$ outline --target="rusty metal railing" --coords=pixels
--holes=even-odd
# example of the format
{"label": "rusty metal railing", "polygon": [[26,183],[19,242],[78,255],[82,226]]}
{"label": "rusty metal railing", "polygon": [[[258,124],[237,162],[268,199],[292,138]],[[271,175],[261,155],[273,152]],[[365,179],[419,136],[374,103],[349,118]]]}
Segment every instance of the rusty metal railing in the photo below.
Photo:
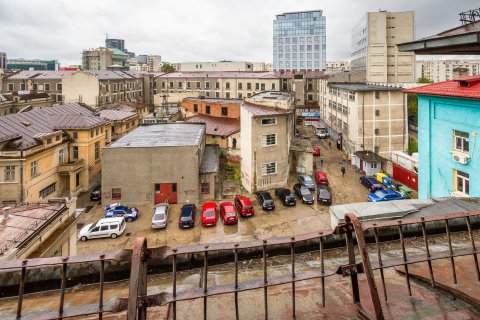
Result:
{"label": "rusty metal railing", "polygon": [[[128,319],[146,319],[148,307],[169,305],[169,311],[174,320],[178,317],[177,302],[199,299],[203,299],[203,315],[207,320],[209,297],[225,294],[233,294],[235,301],[235,317],[239,319],[238,293],[258,289],[263,291],[265,319],[269,317],[269,287],[291,284],[291,307],[293,318],[296,314],[296,286],[297,282],[313,279],[321,279],[321,305],[325,308],[325,278],[339,275],[350,278],[353,302],[359,317],[367,319],[384,319],[382,302],[378,292],[374,271],[379,270],[383,291],[384,300],[388,300],[384,269],[402,266],[405,270],[405,276],[408,293],[412,294],[408,265],[421,262],[428,262],[432,287],[436,285],[432,261],[442,259],[450,259],[453,278],[456,284],[455,257],[472,255],[477,278],[480,282],[480,276],[476,248],[471,225],[471,218],[480,215],[479,211],[424,218],[375,222],[361,222],[354,214],[347,214],[344,222],[331,231],[311,233],[295,236],[243,242],[197,245],[174,248],[168,247],[148,248],[146,238],[137,238],[133,250],[122,250],[111,253],[0,262],[0,271],[20,270],[21,274],[19,284],[16,318],[20,319],[25,315],[22,307],[24,296],[27,270],[31,268],[61,267],[61,281],[58,310],[25,314],[30,317],[52,319],[96,315],[101,319],[104,313],[115,313],[126,311]],[[99,304],[65,308],[64,303],[67,279],[67,270],[71,264],[99,264]],[[123,262],[131,261],[128,298],[116,298],[104,303],[105,265],[106,261]],[[203,256],[203,278],[202,287],[187,291],[177,291],[178,261],[184,255]],[[233,253],[233,262],[234,284],[208,286],[209,268],[209,257],[214,252]],[[171,291],[147,295],[147,270],[148,262],[153,260],[171,263],[172,280]],[[239,281],[239,272],[240,254],[248,250],[258,252],[263,268],[263,279],[246,281]],[[320,268],[304,272],[296,272],[296,247],[306,242],[318,244]],[[268,261],[268,251],[279,246],[289,249],[291,273],[286,275],[273,277],[269,276]],[[333,269],[325,270],[325,242],[333,239],[346,242],[343,252],[348,260],[348,264],[338,265]],[[402,251],[402,257],[385,259],[382,254],[379,235],[386,230],[390,231],[398,229],[398,238]],[[440,252],[430,252],[427,227],[431,223],[444,223],[449,250]],[[471,248],[453,249],[450,235],[450,221],[464,219],[471,242]],[[405,229],[415,228],[422,231],[426,253],[421,255],[407,255],[405,240]],[[373,308],[367,310],[361,301],[358,274],[364,274],[368,287]],[[372,239],[377,258],[372,262],[368,251],[367,238]],[[361,263],[356,261],[355,246],[357,246],[361,257]]]}

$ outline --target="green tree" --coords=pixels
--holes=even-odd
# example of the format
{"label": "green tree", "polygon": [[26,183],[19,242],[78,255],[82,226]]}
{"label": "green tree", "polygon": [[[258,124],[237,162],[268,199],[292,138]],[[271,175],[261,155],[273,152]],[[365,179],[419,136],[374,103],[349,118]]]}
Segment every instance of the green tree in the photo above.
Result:
{"label": "green tree", "polygon": [[418,143],[414,138],[410,137],[409,138],[407,154],[412,155],[412,153],[418,152]]}
{"label": "green tree", "polygon": [[171,64],[165,63],[162,66],[161,71],[164,72],[175,72],[175,69]]}
{"label": "green tree", "polygon": [[418,97],[414,94],[408,94],[407,97],[407,103],[408,115],[408,119],[410,120],[415,124],[419,123],[418,122]]}
{"label": "green tree", "polygon": [[417,83],[428,84],[428,83],[432,83],[434,82],[429,79],[425,77],[421,77],[417,79]]}

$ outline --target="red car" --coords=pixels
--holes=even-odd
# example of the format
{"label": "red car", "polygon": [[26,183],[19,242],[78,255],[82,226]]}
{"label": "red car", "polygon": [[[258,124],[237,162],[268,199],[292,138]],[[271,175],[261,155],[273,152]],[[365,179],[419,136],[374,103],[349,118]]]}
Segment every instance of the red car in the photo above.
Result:
{"label": "red car", "polygon": [[254,208],[249,198],[242,196],[236,196],[234,200],[234,203],[236,208],[238,212],[242,217],[253,216],[254,214]]}
{"label": "red car", "polygon": [[214,226],[216,225],[217,217],[217,206],[215,202],[207,202],[203,204],[202,211],[202,218],[201,216],[202,222],[202,226],[206,227],[209,226]]}
{"label": "red car", "polygon": [[313,154],[314,156],[318,156],[322,155],[320,153],[320,147],[318,146],[313,146],[314,153]]}
{"label": "red car", "polygon": [[329,180],[328,182],[327,174],[325,172],[317,171],[315,174],[315,179],[317,184],[329,185]]}
{"label": "red car", "polygon": [[234,203],[228,202],[223,202],[219,204],[220,210],[220,215],[225,225],[230,224],[236,224],[238,221],[237,213],[233,204]]}

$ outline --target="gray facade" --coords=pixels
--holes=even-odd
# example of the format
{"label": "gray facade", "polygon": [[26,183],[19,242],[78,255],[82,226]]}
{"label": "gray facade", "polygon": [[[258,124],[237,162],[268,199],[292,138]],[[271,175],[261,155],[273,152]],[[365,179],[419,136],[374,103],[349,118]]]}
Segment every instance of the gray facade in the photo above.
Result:
{"label": "gray facade", "polygon": [[0,52],[0,69],[6,69],[6,58],[7,60],[6,54],[5,52]]}
{"label": "gray facade", "polygon": [[283,13],[276,16],[276,18],[273,22],[273,59],[274,71],[283,70],[324,70],[326,67],[326,17],[322,15],[323,10],[314,10],[312,11]]}

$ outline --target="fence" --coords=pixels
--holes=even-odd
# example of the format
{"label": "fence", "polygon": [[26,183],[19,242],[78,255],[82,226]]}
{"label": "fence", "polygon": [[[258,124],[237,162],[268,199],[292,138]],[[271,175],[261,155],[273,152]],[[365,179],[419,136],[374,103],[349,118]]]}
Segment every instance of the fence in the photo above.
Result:
{"label": "fence", "polygon": [[[380,295],[377,288],[374,271],[379,270],[382,285],[383,299],[388,301],[387,288],[384,276],[384,269],[403,266],[405,273],[405,284],[411,296],[412,290],[410,283],[409,265],[421,262],[428,262],[431,286],[436,286],[432,261],[442,259],[450,259],[454,283],[457,283],[455,264],[455,258],[469,255],[473,257],[473,267],[480,282],[480,275],[476,248],[472,230],[471,219],[480,215],[480,210],[426,218],[375,222],[361,222],[354,214],[346,214],[345,223],[338,225],[333,231],[304,234],[296,236],[234,243],[197,245],[174,248],[168,247],[148,248],[145,238],[137,238],[133,250],[123,250],[109,253],[67,257],[44,258],[27,260],[5,261],[0,263],[0,271],[21,270],[21,276],[18,293],[17,318],[28,317],[47,319],[65,318],[76,316],[97,315],[101,320],[104,313],[127,312],[127,319],[146,319],[148,307],[169,305],[169,311],[173,319],[177,319],[177,302],[199,299],[203,299],[203,315],[207,320],[208,297],[225,294],[233,294],[235,299],[235,316],[239,319],[238,293],[258,289],[263,290],[264,308],[265,318],[268,318],[268,289],[274,286],[291,284],[291,308],[294,318],[296,313],[296,282],[320,278],[322,307],[325,307],[325,278],[341,276],[350,278],[353,301],[358,316],[364,319],[384,319]],[[24,314],[22,309],[27,269],[40,267],[44,268],[61,266],[61,288],[59,292],[59,307],[57,311],[48,311],[34,314]],[[78,307],[64,308],[68,265],[81,263],[100,264],[98,305],[87,305]],[[131,261],[128,298],[117,298],[105,304],[103,299],[105,268],[105,261]],[[194,290],[177,291],[178,262],[184,255],[203,255],[203,287]],[[233,253],[234,273],[234,284],[208,287],[209,257],[214,252],[224,252]],[[170,291],[147,295],[147,265],[150,260],[159,260],[171,263],[172,281]],[[239,282],[239,275],[240,254],[251,249],[258,249],[262,251],[263,279]],[[318,243],[320,262],[318,269],[297,273],[295,269],[296,257],[296,246],[305,241],[314,241]],[[275,246],[289,246],[290,254],[291,274],[271,278],[267,265],[268,253]],[[336,237],[344,240],[346,245],[342,252],[348,259],[348,264],[339,265],[334,269],[326,270],[324,241],[328,237]],[[402,254],[400,258],[385,259],[382,255],[379,233],[385,229],[397,231]],[[430,223],[444,223],[448,247],[448,251],[434,252],[429,251],[429,238],[426,225]],[[417,226],[421,228],[426,254],[407,255],[404,234],[406,229]],[[461,219],[465,221],[471,245],[469,248],[453,248],[451,238],[451,221]],[[368,310],[364,305],[360,296],[358,274],[364,274],[370,295],[368,299],[373,307]],[[367,248],[366,233],[373,236],[377,259],[371,261]],[[356,261],[355,246],[357,246],[361,258],[360,262]]]}

